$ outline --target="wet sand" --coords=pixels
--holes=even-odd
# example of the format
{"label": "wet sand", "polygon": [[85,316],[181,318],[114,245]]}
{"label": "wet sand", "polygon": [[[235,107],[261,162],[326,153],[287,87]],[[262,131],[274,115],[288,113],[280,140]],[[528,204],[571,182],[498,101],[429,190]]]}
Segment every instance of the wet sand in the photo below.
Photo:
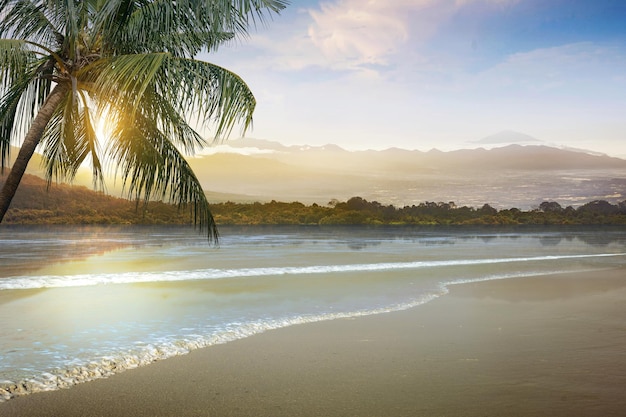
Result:
{"label": "wet sand", "polygon": [[78,385],[70,389],[24,396],[0,404],[0,416],[255,416],[569,416],[623,416],[626,404],[626,269],[514,279],[452,286],[449,294],[425,305],[407,311],[303,325],[272,331],[246,339],[200,350],[101,380]]}

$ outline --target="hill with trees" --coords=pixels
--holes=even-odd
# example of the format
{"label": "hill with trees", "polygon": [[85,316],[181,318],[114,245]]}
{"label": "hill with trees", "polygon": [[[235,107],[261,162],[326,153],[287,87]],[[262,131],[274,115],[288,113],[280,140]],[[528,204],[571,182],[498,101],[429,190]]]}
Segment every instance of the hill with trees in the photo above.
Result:
{"label": "hill with trees", "polygon": [[[524,211],[517,208],[497,209],[488,204],[478,207],[458,206],[453,202],[425,202],[415,205],[397,207],[357,197],[353,197],[344,202],[333,200],[324,206],[316,204],[306,205],[300,202],[237,203],[227,202],[210,205],[217,225],[431,225],[626,225],[626,201],[615,204],[602,200],[595,200],[575,208],[571,206],[564,207],[556,201],[544,201],[536,208]],[[191,224],[192,220],[187,210],[163,202],[151,201],[146,204],[113,197],[100,192],[95,192],[83,186],[52,184],[48,190],[46,182],[38,177],[26,174],[5,220],[8,224]]]}
{"label": "hill with trees", "polygon": [[[4,220],[5,224],[189,224],[193,222],[185,210],[178,210],[175,206],[161,202],[152,201],[145,205],[141,202],[134,202],[126,199],[113,197],[100,192],[93,191],[83,186],[75,186],[64,184],[51,184],[49,188],[46,181],[36,176],[25,174]],[[0,186],[3,182],[4,177],[0,177]]]}

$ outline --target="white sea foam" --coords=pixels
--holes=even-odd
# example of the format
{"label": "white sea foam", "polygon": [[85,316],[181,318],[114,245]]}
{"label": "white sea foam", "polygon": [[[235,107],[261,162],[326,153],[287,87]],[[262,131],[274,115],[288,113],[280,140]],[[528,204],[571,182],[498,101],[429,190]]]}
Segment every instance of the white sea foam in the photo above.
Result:
{"label": "white sea foam", "polygon": [[402,310],[420,305],[432,300],[445,293],[442,288],[441,292],[425,294],[414,301],[382,308],[343,312],[297,316],[270,320],[261,320],[244,323],[233,323],[224,327],[223,330],[204,336],[157,344],[150,344],[132,352],[127,352],[114,356],[107,356],[101,360],[49,372],[45,372],[38,376],[16,383],[9,381],[0,381],[0,403],[15,397],[43,391],[50,391],[70,387],[77,384],[111,376],[111,375],[150,364],[156,361],[188,353],[193,350],[225,343],[244,338],[271,330],[302,324],[345,318],[351,318]]}
{"label": "white sea foam", "polygon": [[248,268],[232,269],[206,269],[152,272],[138,272],[62,275],[20,276],[0,279],[0,290],[40,289],[45,288],[91,286],[98,285],[180,281],[239,278],[271,276],[291,274],[315,274],[357,272],[370,272],[394,270],[479,265],[506,263],[559,260],[625,256],[626,253],[604,253],[602,254],[565,255],[552,255],[527,257],[448,260],[440,261],[422,261],[387,263],[332,265],[324,265],[281,267]]}

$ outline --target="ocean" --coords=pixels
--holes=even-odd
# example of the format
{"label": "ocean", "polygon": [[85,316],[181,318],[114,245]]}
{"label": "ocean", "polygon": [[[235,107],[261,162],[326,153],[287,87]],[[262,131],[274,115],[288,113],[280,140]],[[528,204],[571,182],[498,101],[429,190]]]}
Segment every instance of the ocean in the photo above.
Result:
{"label": "ocean", "polygon": [[0,402],[16,395],[61,388],[103,377],[200,348],[228,342],[273,329],[317,321],[385,313],[416,307],[446,294],[451,285],[476,281],[517,278],[577,271],[600,271],[626,265],[626,228],[538,228],[488,227],[484,228],[344,227],[291,226],[277,227],[222,227],[219,247],[209,246],[205,236],[189,227],[92,226],[3,226],[0,230]]}

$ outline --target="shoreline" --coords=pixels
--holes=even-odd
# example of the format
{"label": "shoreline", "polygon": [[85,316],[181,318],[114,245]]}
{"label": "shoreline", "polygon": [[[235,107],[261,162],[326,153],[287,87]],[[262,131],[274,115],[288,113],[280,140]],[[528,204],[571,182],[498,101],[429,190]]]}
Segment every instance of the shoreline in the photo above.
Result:
{"label": "shoreline", "polygon": [[408,310],[350,319],[338,319],[277,329],[221,345],[217,345],[67,389],[21,396],[0,404],[0,414],[8,416],[198,416],[319,416],[493,415],[618,416],[626,407],[626,400],[621,398],[626,385],[626,326],[622,322],[626,308],[626,269],[518,278],[449,285],[449,294]]}

